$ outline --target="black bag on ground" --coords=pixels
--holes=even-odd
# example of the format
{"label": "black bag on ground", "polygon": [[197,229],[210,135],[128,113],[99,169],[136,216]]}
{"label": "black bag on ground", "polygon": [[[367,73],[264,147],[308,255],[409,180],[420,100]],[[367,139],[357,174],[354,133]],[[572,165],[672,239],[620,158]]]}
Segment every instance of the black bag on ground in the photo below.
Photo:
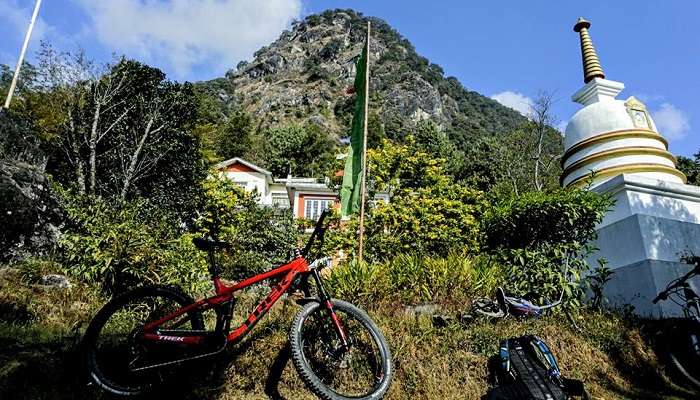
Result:
{"label": "black bag on ground", "polygon": [[563,378],[556,361],[548,347],[541,339],[535,336],[522,336],[515,338],[511,338],[501,342],[499,354],[491,358],[489,364],[490,373],[495,387],[487,394],[486,399],[491,400],[565,400],[579,397],[585,399],[589,399],[580,381]]}

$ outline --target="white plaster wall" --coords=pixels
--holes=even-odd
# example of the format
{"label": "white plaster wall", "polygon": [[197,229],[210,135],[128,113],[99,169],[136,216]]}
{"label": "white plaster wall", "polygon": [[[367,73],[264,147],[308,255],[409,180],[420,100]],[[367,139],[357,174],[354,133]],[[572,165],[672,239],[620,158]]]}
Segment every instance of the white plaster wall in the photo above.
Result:
{"label": "white plaster wall", "polygon": [[[682,315],[682,308],[670,301],[662,301],[654,305],[652,300],[665,288],[670,281],[688,272],[691,267],[685,263],[648,260],[640,262],[617,269],[611,279],[604,288],[604,294],[612,307],[621,307],[631,305],[637,315],[654,318],[670,317]],[[690,279],[690,284],[697,292],[700,287],[700,278]]]}
{"label": "white plaster wall", "polygon": [[651,176],[645,177],[638,174],[624,174],[613,178],[604,184],[595,187],[594,191],[611,195],[615,201],[615,207],[607,213],[599,225],[598,229],[635,214],[658,216],[663,218],[700,224],[700,187],[689,185],[668,182]]}
{"label": "white plaster wall", "polygon": [[[598,237],[594,244],[599,250],[587,260],[594,265],[599,257],[605,258],[614,272],[613,278],[606,286],[606,296],[617,306],[631,304],[639,315],[654,317],[679,315],[681,309],[669,302],[654,305],[650,302],[671,280],[688,272],[691,267],[679,261],[684,254],[700,254],[700,187],[666,182],[662,180],[645,178],[632,174],[625,174],[616,177],[594,189],[598,192],[608,193],[616,200],[616,204],[597,228]],[[700,281],[696,280],[693,284],[698,290]]]}
{"label": "white plaster wall", "polygon": [[268,189],[267,179],[266,175],[258,172],[228,171],[225,173],[226,177],[236,182],[246,182],[245,191],[250,192],[257,191],[260,204],[267,205],[271,205],[271,197],[270,192]]}

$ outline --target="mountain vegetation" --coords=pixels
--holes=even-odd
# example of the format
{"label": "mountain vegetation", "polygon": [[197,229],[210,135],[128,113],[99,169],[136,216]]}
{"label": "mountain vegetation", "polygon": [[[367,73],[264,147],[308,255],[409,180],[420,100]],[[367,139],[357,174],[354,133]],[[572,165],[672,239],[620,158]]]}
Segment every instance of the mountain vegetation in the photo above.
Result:
{"label": "mountain vegetation", "polygon": [[[482,189],[492,186],[507,172],[502,169],[511,161],[506,153],[519,154],[530,141],[523,136],[536,136],[531,120],[487,97],[467,89],[454,77],[445,76],[442,68],[418,54],[412,44],[383,20],[364,16],[352,10],[332,10],[298,21],[276,41],[256,52],[252,60],[240,63],[224,77],[196,84],[210,117],[210,136],[215,136],[242,112],[250,116],[254,127],[236,136],[241,143],[249,143],[248,147],[233,148],[219,145],[220,141],[210,140],[219,159],[241,156],[285,175],[290,168],[278,168],[266,149],[268,133],[290,124],[312,130],[318,128],[335,146],[347,139],[355,98],[347,92],[355,76],[355,62],[365,41],[367,21],[372,25],[370,80],[369,145],[376,148],[384,137],[401,143],[408,135],[421,136],[429,135],[450,144],[450,173],[459,179],[477,181]],[[549,159],[561,153],[562,143],[560,134],[547,125],[541,142]],[[301,168],[289,165],[294,174],[319,174],[319,168]],[[343,151],[334,146],[327,150],[333,152]],[[550,175],[559,177],[555,167]]]}

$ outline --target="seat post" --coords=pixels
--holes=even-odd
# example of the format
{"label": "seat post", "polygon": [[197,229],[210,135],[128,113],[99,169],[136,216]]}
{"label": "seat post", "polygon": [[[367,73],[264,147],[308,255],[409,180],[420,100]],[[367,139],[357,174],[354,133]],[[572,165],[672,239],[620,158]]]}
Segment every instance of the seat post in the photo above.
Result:
{"label": "seat post", "polygon": [[218,278],[221,273],[221,271],[216,264],[215,257],[215,252],[214,248],[210,248],[208,252],[208,256],[209,272],[212,278]]}
{"label": "seat post", "polygon": [[214,249],[212,247],[208,252],[208,263],[209,271],[211,278],[213,282],[214,288],[216,294],[220,294],[223,288],[223,285],[220,278],[221,271],[216,264],[215,259]]}

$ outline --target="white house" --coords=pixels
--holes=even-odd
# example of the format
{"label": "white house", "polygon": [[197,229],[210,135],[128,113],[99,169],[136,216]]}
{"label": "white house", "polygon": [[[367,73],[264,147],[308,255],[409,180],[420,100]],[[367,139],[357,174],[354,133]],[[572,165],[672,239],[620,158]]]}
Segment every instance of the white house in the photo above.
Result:
{"label": "white house", "polygon": [[[274,178],[271,172],[243,159],[237,157],[222,162],[216,165],[215,169],[221,172],[224,176],[238,184],[248,192],[257,192],[261,205],[283,208],[290,208],[295,218],[317,219],[323,210],[333,207],[339,207],[339,200],[336,192],[328,187],[327,183],[313,178],[296,177]],[[388,193],[379,193],[375,196],[375,200],[388,202],[389,198]]]}

